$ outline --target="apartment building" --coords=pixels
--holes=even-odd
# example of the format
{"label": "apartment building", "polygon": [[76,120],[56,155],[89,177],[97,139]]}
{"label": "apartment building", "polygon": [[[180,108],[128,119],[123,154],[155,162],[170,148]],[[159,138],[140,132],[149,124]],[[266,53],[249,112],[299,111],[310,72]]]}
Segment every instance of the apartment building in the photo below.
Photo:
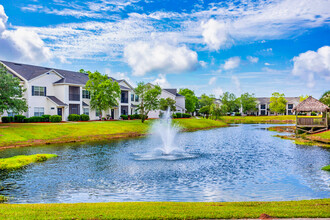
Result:
{"label": "apartment building", "polygon": [[[90,99],[89,92],[85,89],[85,85],[88,80],[88,74],[77,72],[51,68],[37,66],[4,61],[0,61],[7,69],[10,74],[20,79],[22,85],[26,90],[24,96],[27,101],[28,107],[28,111],[22,114],[27,117],[40,116],[45,114],[52,115],[61,115],[63,122],[67,120],[69,114],[85,114],[89,115],[91,120],[99,120],[99,112],[96,111],[90,108]],[[121,89],[121,97],[118,101],[118,105],[102,113],[103,117],[107,115],[114,119],[119,119],[120,115],[124,114],[125,115],[134,114],[140,99],[134,92],[134,88],[125,80],[118,80],[111,78],[112,80],[117,81]],[[4,116],[11,116],[17,114],[17,113],[9,111],[5,112]]]}

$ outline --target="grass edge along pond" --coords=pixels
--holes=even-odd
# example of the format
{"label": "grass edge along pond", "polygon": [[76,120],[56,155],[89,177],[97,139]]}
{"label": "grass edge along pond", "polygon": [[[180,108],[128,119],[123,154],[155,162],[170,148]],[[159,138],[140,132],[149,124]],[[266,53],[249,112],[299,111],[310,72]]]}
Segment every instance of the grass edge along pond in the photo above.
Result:
{"label": "grass edge along pond", "polygon": [[329,171],[330,173],[330,165],[326,165],[328,166],[324,166],[322,169],[322,170],[327,171]]}
{"label": "grass edge along pond", "polygon": [[315,200],[289,201],[277,202],[121,202],[99,203],[54,204],[0,204],[0,218],[3,219],[224,219],[257,218],[264,213],[273,217],[280,218],[330,218],[329,208],[330,204],[330,199],[317,199]]}
{"label": "grass edge along pond", "polygon": [[[37,145],[57,143],[82,142],[87,141],[94,141],[135,137],[147,135],[152,124],[156,120],[148,120],[143,123],[139,120],[131,120],[127,121],[103,121],[81,122],[53,123],[18,123],[0,124],[0,149],[4,148]],[[177,124],[181,127],[183,131],[190,131],[229,126],[222,121],[218,121],[206,119],[174,119],[173,123]]]}
{"label": "grass edge along pond", "polygon": [[33,155],[20,155],[8,158],[0,158],[0,170],[13,170],[21,168],[32,163],[44,162],[45,161],[51,158],[57,157],[57,155],[53,154],[37,154]]}

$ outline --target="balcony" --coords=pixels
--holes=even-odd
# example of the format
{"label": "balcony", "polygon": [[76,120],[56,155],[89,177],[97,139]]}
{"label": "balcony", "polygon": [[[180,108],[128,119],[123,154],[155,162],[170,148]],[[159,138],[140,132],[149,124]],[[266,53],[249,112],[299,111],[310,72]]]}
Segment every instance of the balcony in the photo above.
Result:
{"label": "balcony", "polygon": [[69,94],[69,101],[80,101],[80,94]]}

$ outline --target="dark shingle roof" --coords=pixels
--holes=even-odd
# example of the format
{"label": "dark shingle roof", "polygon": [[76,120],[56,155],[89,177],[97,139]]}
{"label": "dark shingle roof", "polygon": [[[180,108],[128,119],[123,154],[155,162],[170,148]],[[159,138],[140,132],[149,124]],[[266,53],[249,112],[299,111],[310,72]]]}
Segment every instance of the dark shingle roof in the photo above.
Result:
{"label": "dark shingle roof", "polygon": [[46,97],[55,103],[59,106],[66,106],[68,105],[58,99],[57,97],[53,96],[48,96]]}
{"label": "dark shingle roof", "polygon": [[[261,103],[259,104],[269,104],[270,102],[270,97],[261,97],[259,98],[256,99]],[[286,101],[287,100],[289,104],[293,102],[299,102],[300,98],[298,97],[285,97]]]}
{"label": "dark shingle roof", "polygon": [[89,106],[87,103],[83,102],[82,101],[82,105],[86,107]]}
{"label": "dark shingle roof", "polygon": [[176,96],[177,94],[177,89],[163,89],[170,93]]}
{"label": "dark shingle roof", "polygon": [[[20,75],[26,80],[30,80],[52,70],[54,70],[62,76],[64,77],[55,83],[56,84],[62,84],[60,83],[68,84],[72,84],[85,85],[89,78],[88,79],[88,74],[77,72],[59,69],[43,67],[25,64],[15,63],[14,62],[2,61],[0,59],[0,61],[8,67],[16,72]],[[117,80],[111,77],[108,77],[114,81],[120,82],[120,80]]]}

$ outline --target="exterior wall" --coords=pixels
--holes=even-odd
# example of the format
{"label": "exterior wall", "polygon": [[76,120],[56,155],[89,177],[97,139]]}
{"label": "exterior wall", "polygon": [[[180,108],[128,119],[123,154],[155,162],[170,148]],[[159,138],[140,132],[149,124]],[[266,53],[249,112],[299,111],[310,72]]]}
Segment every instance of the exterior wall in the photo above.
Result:
{"label": "exterior wall", "polygon": [[176,106],[177,112],[184,113],[185,113],[185,100],[184,96],[177,96],[175,100],[176,100]]}
{"label": "exterior wall", "polygon": [[[176,100],[176,96],[175,96],[172,94],[164,90],[162,90],[160,97],[161,98],[165,98],[163,99],[170,98],[174,100]],[[159,118],[160,112],[162,111],[158,110],[154,110],[156,111],[150,111],[148,115],[148,118]]]}

